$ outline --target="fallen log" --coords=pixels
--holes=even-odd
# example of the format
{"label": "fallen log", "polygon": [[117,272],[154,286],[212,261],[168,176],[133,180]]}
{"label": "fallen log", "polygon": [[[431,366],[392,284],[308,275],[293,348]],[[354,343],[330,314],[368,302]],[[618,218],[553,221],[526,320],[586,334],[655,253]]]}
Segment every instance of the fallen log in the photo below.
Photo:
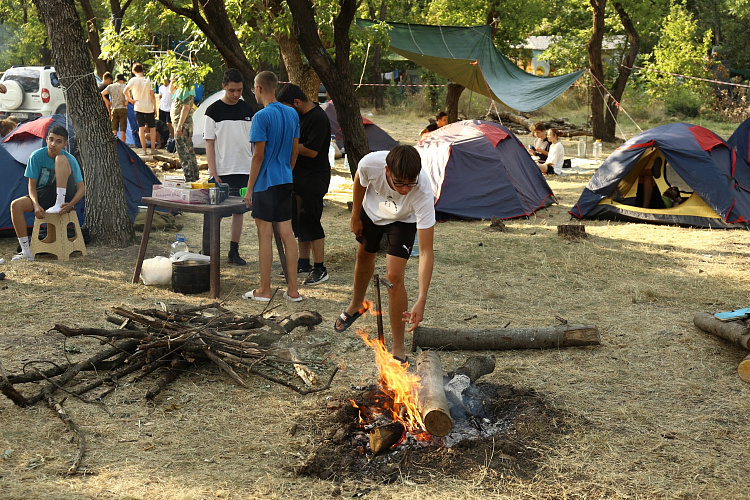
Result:
{"label": "fallen log", "polygon": [[750,350],[750,330],[744,323],[738,322],[723,322],[716,318],[713,314],[706,312],[699,312],[694,317],[694,322],[695,326],[704,331],[718,336],[739,345],[744,348]]}
{"label": "fallen log", "polygon": [[435,436],[445,436],[451,431],[453,424],[450,414],[450,407],[443,386],[443,372],[440,359],[437,353],[433,351],[423,351],[417,358],[417,373],[421,379],[421,387],[419,391],[419,409],[427,432]]}
{"label": "fallen log", "polygon": [[480,377],[491,373],[495,370],[496,360],[494,355],[489,354],[484,356],[473,356],[467,359],[465,363],[455,371],[455,375],[465,375],[469,378],[469,382],[473,384]]}
{"label": "fallen log", "polygon": [[749,355],[743,359],[738,366],[738,374],[741,379],[745,382],[750,383],[750,355]]}
{"label": "fallen log", "polygon": [[433,348],[446,350],[500,350],[575,347],[594,345],[600,345],[600,337],[597,327],[593,325],[566,325],[551,327],[523,328],[454,329],[419,327],[415,330],[413,337],[412,350],[416,351],[417,346],[424,348]]}
{"label": "fallen log", "polygon": [[390,423],[374,428],[369,435],[369,442],[371,451],[376,454],[389,449],[393,446],[401,441],[406,431],[404,425],[399,421],[395,421]]}

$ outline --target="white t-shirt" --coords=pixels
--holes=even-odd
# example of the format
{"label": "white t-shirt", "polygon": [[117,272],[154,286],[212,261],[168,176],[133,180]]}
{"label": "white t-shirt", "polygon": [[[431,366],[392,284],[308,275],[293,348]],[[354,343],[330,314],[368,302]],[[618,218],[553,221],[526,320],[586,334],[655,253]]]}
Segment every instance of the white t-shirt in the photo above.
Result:
{"label": "white t-shirt", "polygon": [[417,229],[426,229],[434,226],[435,220],[434,199],[429,178],[424,170],[420,171],[418,185],[405,195],[401,195],[389,186],[386,176],[386,159],[388,151],[371,152],[360,160],[358,167],[360,183],[366,190],[363,202],[363,208],[370,219],[377,225],[384,225],[394,222],[417,223]]}
{"label": "white t-shirt", "polygon": [[169,91],[169,87],[162,84],[159,88],[159,96],[160,98],[159,109],[166,112],[170,112],[173,98],[173,94]]}
{"label": "white t-shirt", "polygon": [[230,105],[221,100],[214,102],[206,109],[203,135],[206,140],[215,140],[214,145],[216,172],[219,176],[238,174],[249,174],[251,166],[252,154],[252,146],[249,137],[254,111],[246,101],[240,99],[236,104]]}
{"label": "white t-shirt", "polygon": [[151,81],[145,77],[135,77],[129,80],[125,88],[126,93],[130,89],[132,89],[132,96],[135,101],[134,108],[135,112],[148,113],[154,113],[153,101],[151,97],[151,93],[153,90]]}
{"label": "white t-shirt", "polygon": [[558,143],[551,144],[548,157],[545,163],[553,166],[555,173],[559,173],[562,172],[562,167],[564,159],[564,148],[562,144],[558,142]]}

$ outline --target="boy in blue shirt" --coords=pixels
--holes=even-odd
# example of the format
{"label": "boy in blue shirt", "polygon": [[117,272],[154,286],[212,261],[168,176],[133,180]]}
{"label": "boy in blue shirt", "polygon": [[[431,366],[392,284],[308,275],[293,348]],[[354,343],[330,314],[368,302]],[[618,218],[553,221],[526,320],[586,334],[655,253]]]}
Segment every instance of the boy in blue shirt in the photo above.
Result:
{"label": "boy in blue shirt", "polygon": [[299,117],[296,111],[278,102],[275,96],[278,85],[276,74],[265,70],[256,76],[254,82],[254,91],[257,101],[265,107],[254,115],[249,138],[254,148],[245,202],[251,212],[257,226],[261,283],[259,288],[245,293],[242,297],[262,302],[271,301],[271,269],[273,258],[273,222],[277,225],[286,256],[288,283],[284,298],[294,302],[302,301],[297,284],[297,246],[291,223],[292,213],[292,193],[293,183],[292,170],[298,154],[299,128]]}
{"label": "boy in blue shirt", "polygon": [[25,217],[25,213],[34,212],[37,219],[45,219],[45,213],[56,213],[65,214],[73,210],[76,203],[82,199],[86,191],[80,166],[75,157],[64,150],[68,142],[68,132],[63,126],[52,126],[47,135],[47,147],[43,147],[30,155],[24,177],[28,178],[28,195],[14,200],[10,206],[12,222],[22,250],[18,255],[14,256],[12,260],[35,260],[31,252]]}

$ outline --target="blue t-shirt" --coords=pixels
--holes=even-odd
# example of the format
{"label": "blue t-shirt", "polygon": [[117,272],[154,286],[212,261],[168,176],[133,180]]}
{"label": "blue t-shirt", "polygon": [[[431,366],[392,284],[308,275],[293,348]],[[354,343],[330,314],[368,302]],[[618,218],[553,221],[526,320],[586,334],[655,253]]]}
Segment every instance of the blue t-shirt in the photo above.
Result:
{"label": "blue t-shirt", "polygon": [[254,187],[254,192],[264,191],[273,186],[293,183],[292,168],[290,163],[294,138],[299,138],[299,116],[296,110],[278,102],[273,102],[255,114],[253,118],[249,139],[251,143],[265,142],[264,157],[260,171]]}
{"label": "blue t-shirt", "polygon": [[[37,150],[30,155],[25,172],[25,177],[31,179],[37,179],[37,190],[51,184],[55,184],[55,159],[50,157],[47,153],[47,146]],[[60,152],[67,157],[71,168],[73,179],[76,184],[83,181],[83,177],[79,163],[73,155],[64,150]]]}

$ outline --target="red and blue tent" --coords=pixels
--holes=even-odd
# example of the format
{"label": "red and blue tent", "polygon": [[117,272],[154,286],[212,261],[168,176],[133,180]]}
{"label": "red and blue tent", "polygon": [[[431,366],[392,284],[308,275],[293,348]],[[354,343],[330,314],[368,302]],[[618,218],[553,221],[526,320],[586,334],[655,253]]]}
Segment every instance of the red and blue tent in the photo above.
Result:
{"label": "red and blue tent", "polygon": [[[611,154],[592,177],[570,214],[577,218],[621,220],[688,226],[719,228],[745,227],[750,219],[750,168],[737,162],[732,148],[720,137],[704,127],[683,123],[674,123],[650,129],[630,139]],[[640,208],[635,202],[639,178],[643,170],[650,168],[658,190],[662,193],[674,185],[681,191],[683,202],[670,208]]]}
{"label": "red and blue tent", "polygon": [[474,219],[509,219],[528,216],[556,201],[553,194],[542,173],[523,145],[509,129],[497,123],[477,120],[456,122],[440,128],[424,137],[416,147],[422,158],[422,168],[429,174],[435,198],[435,209],[440,219],[449,216]]}
{"label": "red and blue tent", "polygon": [[741,124],[737,128],[727,141],[728,144],[735,149],[739,160],[743,161],[745,165],[750,165],[750,117]]}

